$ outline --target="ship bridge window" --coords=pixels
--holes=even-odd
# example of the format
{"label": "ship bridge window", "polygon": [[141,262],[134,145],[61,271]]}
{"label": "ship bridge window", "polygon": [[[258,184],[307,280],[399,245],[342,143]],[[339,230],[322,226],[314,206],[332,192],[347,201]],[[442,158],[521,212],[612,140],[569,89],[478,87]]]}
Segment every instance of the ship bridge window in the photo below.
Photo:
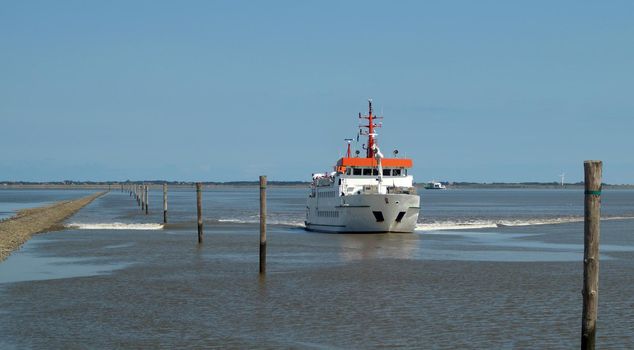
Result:
{"label": "ship bridge window", "polygon": [[371,176],[372,174],[372,168],[363,168],[363,175],[366,176]]}
{"label": "ship bridge window", "polygon": [[378,169],[374,168],[372,170],[372,175],[376,175],[374,176],[378,175]]}
{"label": "ship bridge window", "polygon": [[351,175],[351,171],[352,169],[351,168],[347,168],[346,170],[346,174],[349,175]]}
{"label": "ship bridge window", "polygon": [[393,169],[392,171],[392,175],[395,176],[400,176],[401,174],[401,169]]}
{"label": "ship bridge window", "polygon": [[383,169],[383,176],[391,176],[391,169]]}
{"label": "ship bridge window", "polygon": [[354,168],[353,171],[353,175],[362,175],[362,169],[360,168]]}

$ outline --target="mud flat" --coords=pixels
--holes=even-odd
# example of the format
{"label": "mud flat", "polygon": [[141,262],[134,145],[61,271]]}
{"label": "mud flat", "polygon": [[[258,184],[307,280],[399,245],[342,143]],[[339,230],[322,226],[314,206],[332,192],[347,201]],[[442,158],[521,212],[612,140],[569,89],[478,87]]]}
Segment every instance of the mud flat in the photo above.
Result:
{"label": "mud flat", "polygon": [[64,220],[74,214],[82,208],[90,203],[95,199],[104,194],[106,192],[100,192],[89,196],[73,200],[65,201],[61,201],[48,206],[36,208],[20,210],[16,216],[0,221],[0,262],[7,258],[11,252],[17,249],[24,243],[34,234],[45,232],[53,229],[60,228],[59,224]]}

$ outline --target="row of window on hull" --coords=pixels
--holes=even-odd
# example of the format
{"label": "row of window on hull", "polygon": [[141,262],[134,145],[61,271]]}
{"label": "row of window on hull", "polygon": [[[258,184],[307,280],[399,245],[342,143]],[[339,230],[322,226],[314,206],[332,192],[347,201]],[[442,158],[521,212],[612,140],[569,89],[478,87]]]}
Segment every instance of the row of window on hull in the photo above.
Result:
{"label": "row of window on hull", "polygon": [[318,211],[317,213],[318,217],[333,217],[338,218],[339,216],[339,212],[337,211]]}
{"label": "row of window on hull", "polygon": [[[346,169],[346,175],[351,175],[372,176],[378,176],[378,168],[364,168],[350,167]],[[395,168],[383,168],[383,176],[407,176],[407,169]]]}
{"label": "row of window on hull", "polygon": [[317,191],[317,197],[320,198],[332,198],[336,197],[336,192],[334,191]]}

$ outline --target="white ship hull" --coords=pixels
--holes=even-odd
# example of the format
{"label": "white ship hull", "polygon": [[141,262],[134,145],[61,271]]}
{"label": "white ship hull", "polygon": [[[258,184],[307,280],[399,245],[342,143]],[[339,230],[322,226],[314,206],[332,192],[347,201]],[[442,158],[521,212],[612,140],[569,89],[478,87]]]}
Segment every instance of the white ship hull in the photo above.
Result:
{"label": "white ship hull", "polygon": [[415,194],[359,194],[332,198],[309,198],[305,225],[307,230],[325,232],[354,233],[385,233],[389,232],[410,233],[414,231],[418,219],[420,207],[420,197]]}

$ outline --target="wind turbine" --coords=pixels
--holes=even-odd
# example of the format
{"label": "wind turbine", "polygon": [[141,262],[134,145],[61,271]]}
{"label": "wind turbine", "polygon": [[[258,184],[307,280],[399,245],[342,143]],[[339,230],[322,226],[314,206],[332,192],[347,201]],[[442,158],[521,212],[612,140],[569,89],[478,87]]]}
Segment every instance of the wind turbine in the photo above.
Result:
{"label": "wind turbine", "polygon": [[564,183],[565,173],[560,174],[559,176],[561,180],[560,182],[562,187],[564,187]]}

